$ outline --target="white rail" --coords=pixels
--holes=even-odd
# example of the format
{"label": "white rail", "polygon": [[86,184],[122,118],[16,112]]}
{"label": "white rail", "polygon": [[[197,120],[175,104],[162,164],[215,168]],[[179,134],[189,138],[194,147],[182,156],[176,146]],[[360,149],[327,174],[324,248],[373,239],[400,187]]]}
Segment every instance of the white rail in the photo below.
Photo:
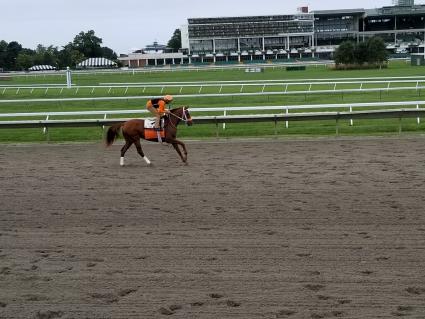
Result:
{"label": "white rail", "polygon": [[[355,85],[360,84],[360,88],[365,84],[381,84],[383,88],[392,84],[399,83],[414,83],[416,87],[421,83],[425,83],[425,79],[417,78],[411,78],[413,79],[387,80],[357,80],[335,79],[331,81],[327,80],[312,79],[301,82],[298,82],[294,80],[259,80],[237,81],[216,81],[194,82],[166,82],[124,83],[102,83],[98,85],[72,85],[72,88],[87,88],[91,89],[114,88],[166,88],[179,88],[194,87],[199,88],[200,86],[205,87],[212,87],[257,86],[297,86],[302,85],[306,86],[321,85],[335,86],[336,84]],[[34,89],[61,88],[67,88],[67,86],[63,84],[49,84],[29,85],[18,84],[14,85],[0,85],[0,88],[8,90],[13,89]]]}
{"label": "white rail", "polygon": [[[194,122],[198,124],[216,124],[216,136],[219,136],[218,124],[223,123],[238,123],[261,122],[274,122],[275,134],[277,134],[277,123],[280,121],[299,121],[322,120],[336,120],[336,135],[339,135],[339,121],[352,118],[361,119],[399,118],[399,134],[402,129],[401,122],[402,118],[408,118],[417,117],[425,114],[425,109],[398,109],[396,110],[379,110],[369,111],[347,112],[331,112],[309,113],[278,114],[260,115],[237,115],[193,117]],[[128,120],[120,117],[120,119],[85,119],[63,120],[52,120],[48,119],[39,121],[35,120],[29,121],[0,121],[0,128],[43,128],[49,140],[48,128],[61,127],[103,127]]]}
{"label": "white rail", "polygon": [[[249,96],[261,96],[284,95],[307,95],[329,93],[348,93],[382,92],[411,90],[418,91],[425,88],[425,86],[416,86],[414,87],[371,88],[351,89],[342,89],[338,90],[334,89],[326,90],[290,91],[285,90],[281,91],[264,91],[262,90],[258,92],[232,93],[206,93],[200,94],[200,90],[197,94],[175,94],[175,98],[188,98],[211,97],[216,97]],[[121,100],[135,100],[144,99],[144,100],[156,97],[162,97],[162,95],[146,95],[140,96],[99,97],[67,98],[56,98],[34,99],[12,99],[0,100],[0,104],[11,103],[45,102],[57,102],[94,101]],[[80,88],[76,87],[75,95],[77,94]],[[110,93],[111,87],[108,93]]]}
{"label": "white rail", "polygon": [[[199,108],[191,107],[190,109],[191,113],[196,113],[219,112],[217,113],[247,111],[251,112],[264,111],[277,111],[286,112],[286,110],[325,109],[330,109],[334,108],[347,109],[370,107],[410,107],[418,109],[421,106],[425,106],[425,100],[420,100],[416,101],[383,102],[357,103],[324,104],[289,105],[271,106],[252,106],[230,107],[207,107]],[[90,111],[78,111],[46,112],[31,112],[9,113],[0,113],[0,118],[7,117],[34,117],[57,116],[69,116],[106,115],[129,114],[141,114],[150,113],[144,108],[139,109],[125,110],[112,110]]]}

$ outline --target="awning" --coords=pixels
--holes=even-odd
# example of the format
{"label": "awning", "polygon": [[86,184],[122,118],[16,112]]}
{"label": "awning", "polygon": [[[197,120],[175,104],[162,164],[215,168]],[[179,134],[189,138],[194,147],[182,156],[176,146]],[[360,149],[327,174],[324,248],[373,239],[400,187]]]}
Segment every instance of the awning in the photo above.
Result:
{"label": "awning", "polygon": [[35,65],[31,67],[27,70],[32,71],[39,71],[52,70],[56,70],[56,67],[49,65]]}
{"label": "awning", "polygon": [[83,68],[85,67],[89,68],[96,67],[111,67],[116,66],[116,63],[115,62],[108,59],[99,57],[100,58],[90,58],[85,60],[78,64],[77,63],[77,67]]}

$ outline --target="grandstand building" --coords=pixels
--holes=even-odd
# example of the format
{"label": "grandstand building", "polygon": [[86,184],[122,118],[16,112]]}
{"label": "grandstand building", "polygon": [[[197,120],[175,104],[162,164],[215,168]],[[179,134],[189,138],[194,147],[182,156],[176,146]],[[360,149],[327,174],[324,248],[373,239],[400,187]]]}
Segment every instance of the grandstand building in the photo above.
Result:
{"label": "grandstand building", "polygon": [[414,5],[413,0],[393,0],[394,6],[371,9],[362,9],[323,10],[308,12],[303,6],[297,15],[250,16],[239,17],[205,18],[190,18],[182,33],[182,44],[188,51],[191,62],[220,62],[239,61],[248,62],[252,61],[309,58],[331,58],[334,50],[342,41],[349,40],[357,42],[366,41],[369,37],[378,36],[382,37],[391,53],[423,52],[425,28],[425,5]]}
{"label": "grandstand building", "polygon": [[363,9],[319,10],[309,12],[308,8],[302,6],[297,14],[285,15],[197,18],[188,18],[188,24],[181,27],[182,41],[182,49],[180,53],[168,56],[150,55],[143,58],[136,53],[131,54],[122,62],[131,67],[138,67],[148,65],[157,65],[197,63],[244,63],[272,61],[283,61],[303,59],[330,59],[336,47],[345,40],[351,40],[357,42],[366,41],[369,37],[378,36],[383,38],[387,45],[387,49],[393,54],[424,53],[425,27],[425,5],[415,5],[413,0],[393,0],[394,5],[371,9]]}

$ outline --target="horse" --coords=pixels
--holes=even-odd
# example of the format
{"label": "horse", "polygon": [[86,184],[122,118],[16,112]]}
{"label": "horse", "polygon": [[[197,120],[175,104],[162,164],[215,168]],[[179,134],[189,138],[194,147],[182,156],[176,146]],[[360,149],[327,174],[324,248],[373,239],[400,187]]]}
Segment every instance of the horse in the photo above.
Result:
{"label": "horse", "polygon": [[[126,152],[131,146],[133,144],[135,144],[138,153],[145,161],[148,166],[152,163],[150,161],[145,155],[142,149],[140,141],[141,138],[147,140],[160,142],[156,137],[155,133],[154,138],[150,138],[146,137],[145,124],[145,120],[141,119],[131,119],[131,120],[113,125],[109,128],[106,134],[106,145],[111,146],[119,134],[120,129],[125,140],[125,144],[121,149],[120,165],[124,167],[124,156]],[[182,121],[186,122],[190,127],[193,123],[192,119],[187,107],[183,106],[175,109],[171,109],[169,113],[164,116],[164,136],[163,141],[172,145],[180,157],[183,163],[187,164],[187,150],[185,144],[176,138],[178,124]],[[148,129],[152,132],[154,129]],[[182,152],[179,146],[181,146],[183,153]]]}

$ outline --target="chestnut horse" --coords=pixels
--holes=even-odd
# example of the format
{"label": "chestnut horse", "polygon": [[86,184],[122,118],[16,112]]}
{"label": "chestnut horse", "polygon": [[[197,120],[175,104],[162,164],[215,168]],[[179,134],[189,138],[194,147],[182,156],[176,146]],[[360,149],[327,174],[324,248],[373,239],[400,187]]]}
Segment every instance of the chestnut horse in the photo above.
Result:
{"label": "chestnut horse", "polygon": [[[110,147],[119,134],[120,128],[126,144],[122,147],[121,152],[120,165],[124,166],[124,156],[126,152],[132,144],[135,144],[138,153],[145,161],[149,165],[151,164],[150,160],[144,155],[140,142],[140,138],[146,139],[144,124],[145,120],[141,119],[131,119],[131,120],[113,125],[108,130],[106,136],[106,145]],[[180,122],[183,121],[188,125],[192,125],[192,120],[187,107],[181,107],[170,110],[170,113],[165,116],[164,125],[165,136],[162,140],[172,145],[177,152],[184,163],[187,164],[187,150],[185,145],[181,140],[176,139],[177,127]],[[179,147],[179,146],[182,146],[183,154]]]}

